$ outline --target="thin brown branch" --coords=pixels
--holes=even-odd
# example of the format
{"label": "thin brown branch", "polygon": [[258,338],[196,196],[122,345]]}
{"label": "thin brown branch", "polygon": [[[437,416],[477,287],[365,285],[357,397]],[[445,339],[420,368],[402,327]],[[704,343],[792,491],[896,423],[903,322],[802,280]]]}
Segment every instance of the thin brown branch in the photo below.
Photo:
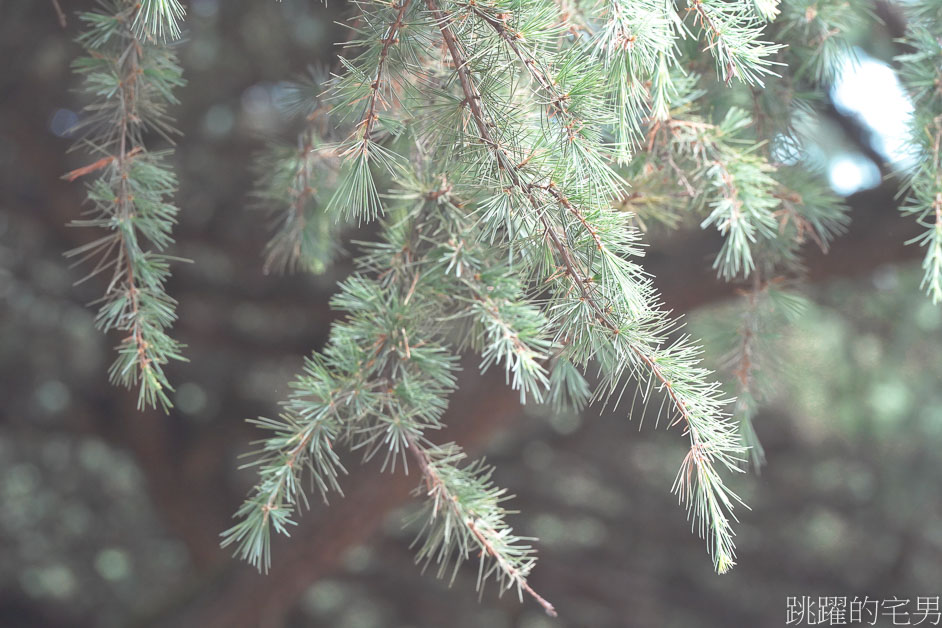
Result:
{"label": "thin brown branch", "polygon": [[[117,157],[109,155],[87,165],[73,170],[65,174],[62,178],[69,182],[73,182],[79,178],[100,170],[111,164]],[[129,159],[141,152],[142,147],[136,146],[125,156]]]}
{"label": "thin brown branch", "polygon": [[[134,144],[132,125],[138,120],[137,103],[138,77],[143,73],[138,62],[142,52],[142,44],[129,28],[130,38],[128,45],[115,60],[121,78],[118,91],[120,102],[117,131],[117,152],[85,168],[68,174],[76,178],[82,174],[111,165],[117,178],[117,189],[115,199],[117,219],[124,224],[133,221],[135,213],[134,197],[129,183],[131,162],[137,154],[143,150],[142,146]],[[122,344],[134,343],[141,378],[150,367],[148,347],[140,321],[140,298],[132,261],[134,255],[129,241],[119,229],[116,233],[119,241],[118,254],[114,268],[114,275],[106,290],[106,295],[118,290],[125,291],[129,311],[127,315],[129,335],[122,340]],[[139,406],[143,404],[145,398],[141,396]]]}
{"label": "thin brown branch", "polygon": [[753,280],[750,288],[746,294],[746,308],[743,314],[743,324],[740,332],[741,337],[739,349],[737,355],[737,365],[733,372],[739,383],[739,387],[737,397],[751,390],[754,367],[755,340],[757,339],[757,322],[759,297],[763,289],[760,272],[758,268],[753,274]]}
{"label": "thin brown branch", "polygon": [[[703,4],[702,0],[693,0],[693,6],[687,11],[693,11],[704,30],[708,31],[713,41],[707,47],[707,49],[715,47],[727,47],[721,30],[707,12]],[[729,59],[726,69],[727,74],[725,82],[729,83],[733,76],[739,76],[739,70],[734,61],[731,55],[727,55]]]}
{"label": "thin brown branch", "polygon": [[[287,479],[287,474],[281,474],[280,480],[275,489],[271,492],[267,501],[261,508],[263,515],[263,520],[266,526],[272,510],[277,507],[276,502]],[[299,442],[289,453],[284,465],[293,471],[298,457],[310,441],[314,434],[314,429],[309,429]]]}
{"label": "thin brown branch", "polygon": [[496,17],[482,10],[478,4],[471,3],[469,6],[472,13],[492,28],[525,67],[531,77],[537,84],[551,99],[551,113],[564,116],[568,121],[566,127],[569,134],[570,142],[575,137],[576,127],[582,123],[569,111],[566,103],[569,99],[568,95],[561,92],[542,63],[529,52],[524,50],[519,44],[523,36],[508,27],[506,22],[507,14],[500,14]]}
{"label": "thin brown branch", "polygon": [[53,8],[56,13],[59,24],[61,28],[65,29],[67,26],[67,20],[66,15],[62,9],[60,5],[58,0],[51,0]]}
{"label": "thin brown branch", "polygon": [[362,128],[362,139],[361,150],[365,150],[370,141],[374,126],[378,118],[376,111],[379,98],[379,93],[383,78],[383,74],[391,47],[399,41],[398,37],[403,24],[405,14],[412,0],[400,0],[395,18],[387,30],[386,35],[382,40],[382,44],[375,74],[370,87],[370,91],[367,101],[367,107],[363,117],[357,126]]}

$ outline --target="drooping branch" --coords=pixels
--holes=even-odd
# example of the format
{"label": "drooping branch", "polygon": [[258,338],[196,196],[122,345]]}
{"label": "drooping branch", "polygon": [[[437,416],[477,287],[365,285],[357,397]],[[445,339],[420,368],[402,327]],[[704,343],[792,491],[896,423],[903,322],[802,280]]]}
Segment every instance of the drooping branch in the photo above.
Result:
{"label": "drooping branch", "polygon": [[399,32],[402,28],[407,10],[412,0],[398,0],[398,5],[394,20],[387,28],[385,36],[382,40],[382,44],[373,79],[369,87],[369,92],[366,109],[362,118],[357,124],[357,128],[361,130],[363,150],[367,150],[367,145],[371,142],[374,125],[378,119],[377,108],[380,98],[380,91],[385,79],[384,72],[391,47],[398,42]]}
{"label": "drooping branch", "polygon": [[[76,63],[77,71],[85,77],[87,89],[97,98],[87,109],[89,113],[82,145],[107,156],[65,175],[68,180],[98,172],[102,173],[88,188],[88,198],[94,206],[91,219],[74,220],[71,225],[104,229],[108,234],[71,251],[66,255],[96,262],[85,280],[109,269],[112,275],[101,301],[96,322],[104,331],[115,329],[128,333],[118,348],[118,357],[109,370],[112,380],[128,387],[139,386],[138,406],[171,406],[167,391],[171,389],[162,367],[169,361],[182,359],[181,346],[165,332],[175,319],[175,301],[163,290],[172,258],[146,248],[164,249],[172,242],[170,233],[178,210],[168,200],[176,188],[175,175],[163,165],[161,155],[147,152],[142,136],[148,128],[166,136],[173,132],[165,109],[175,101],[171,91],[183,83],[172,53],[148,34],[131,26],[140,17],[141,4],[128,2],[116,14],[95,13],[82,16],[89,28],[79,39],[88,53]],[[104,90],[100,85],[113,85],[114,89]]]}
{"label": "drooping branch", "polygon": [[514,548],[509,528],[504,527],[502,512],[496,502],[488,504],[485,500],[475,499],[477,504],[482,505],[492,512],[479,512],[467,505],[458,493],[462,487],[454,485],[454,477],[450,480],[442,472],[442,467],[449,468],[452,475],[460,479],[462,485],[480,480],[479,473],[487,473],[482,469],[473,469],[469,472],[452,466],[449,460],[434,457],[431,450],[410,435],[407,440],[410,452],[418,464],[424,478],[427,497],[432,500],[432,518],[446,516],[440,511],[445,510],[455,521],[466,528],[479,547],[482,564],[478,584],[492,570],[484,567],[484,561],[488,558],[492,559],[498,570],[502,573],[503,589],[515,587],[521,592],[526,592],[553,618],[557,614],[552,604],[536,592],[527,581],[524,569],[528,570],[532,562],[526,562],[522,568],[507,558],[507,550],[518,551]]}
{"label": "drooping branch", "polygon": [[[667,374],[661,362],[675,359],[670,349],[665,351],[627,340],[625,346],[659,384],[671,401],[691,440],[691,448],[675,484],[675,490],[692,510],[695,519],[701,522],[701,537],[706,532],[702,527],[707,520],[712,528],[711,546],[718,571],[725,572],[735,563],[729,519],[721,513],[731,510],[733,503],[740,501],[722,483],[713,465],[716,458],[732,469],[740,448],[731,444],[733,429],[729,421],[698,413],[705,410],[702,399],[694,397],[698,392],[715,391],[715,387],[698,382],[677,382]],[[564,269],[564,275],[594,312],[596,321],[617,341],[621,338],[621,327],[612,321],[607,307],[599,302],[594,287],[589,284],[588,273],[580,267],[568,245],[564,243],[536,196],[537,190],[543,190],[558,203],[576,216],[584,227],[589,226],[562,191],[552,184],[541,187],[525,180],[505,150],[491,133],[492,124],[483,108],[481,96],[470,73],[468,60],[450,26],[450,19],[439,7],[435,0],[425,0],[447,47],[478,134],[511,184],[526,198],[542,226],[544,236],[551,245]],[[606,253],[595,232],[590,227],[589,232],[601,253]],[[687,352],[676,344],[678,358]],[[675,368],[678,377],[682,373]]]}

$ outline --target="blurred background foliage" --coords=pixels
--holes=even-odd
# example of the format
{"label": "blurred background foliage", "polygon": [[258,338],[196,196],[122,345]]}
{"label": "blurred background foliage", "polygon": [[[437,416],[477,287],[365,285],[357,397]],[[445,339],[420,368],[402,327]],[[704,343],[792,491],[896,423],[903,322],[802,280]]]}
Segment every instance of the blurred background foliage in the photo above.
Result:
{"label": "blurred background foliage", "polygon": [[[113,340],[98,335],[85,304],[97,294],[61,256],[89,235],[63,226],[80,211],[81,190],[58,179],[82,160],[66,151],[78,108],[68,66],[74,54],[75,19],[62,31],[49,1],[0,0],[0,181],[0,594],[0,626],[329,626],[334,627],[783,626],[787,595],[867,595],[878,598],[942,594],[942,456],[942,313],[919,292],[918,250],[901,246],[912,227],[896,214],[893,171],[892,118],[905,115],[905,97],[881,116],[864,110],[868,93],[844,100],[835,87],[829,114],[818,120],[819,154],[835,188],[849,195],[854,225],[829,258],[811,255],[805,310],[770,342],[770,395],[755,421],[770,461],[760,474],[743,475],[735,483],[753,510],[741,512],[738,568],[719,577],[667,492],[683,450],[678,434],[616,414],[554,415],[541,408],[520,409],[501,389],[500,374],[479,377],[468,363],[451,419],[454,437],[497,464],[497,481],[517,495],[515,529],[538,538],[541,558],[532,583],[561,610],[559,621],[487,590],[479,603],[470,565],[451,587],[414,567],[408,545],[417,530],[400,525],[415,479],[359,471],[354,459],[347,498],[306,515],[292,543],[275,546],[273,573],[264,578],[218,549],[218,535],[252,478],[236,468],[254,433],[242,419],[271,413],[303,355],[323,342],[332,316],[326,300],[350,267],[343,260],[322,276],[266,276],[261,270],[269,219],[249,199],[251,159],[268,140],[293,134],[278,106],[285,81],[334,58],[345,6],[304,0],[192,0],[181,54],[187,80],[176,115],[184,135],[176,154],[183,208],[175,253],[195,262],[177,266],[168,290],[180,301],[178,335],[188,346],[189,363],[172,366],[176,407],[170,415],[136,411],[134,394],[108,386],[105,367]],[[708,361],[719,366],[727,346],[723,339],[743,306],[708,268],[717,242],[687,233],[672,237],[652,227],[649,264],[669,306],[688,312],[690,331],[707,339]],[[894,12],[877,2],[887,25],[860,30],[864,78],[850,72],[843,81],[878,90],[892,77]],[[91,2],[62,2],[69,11]]]}

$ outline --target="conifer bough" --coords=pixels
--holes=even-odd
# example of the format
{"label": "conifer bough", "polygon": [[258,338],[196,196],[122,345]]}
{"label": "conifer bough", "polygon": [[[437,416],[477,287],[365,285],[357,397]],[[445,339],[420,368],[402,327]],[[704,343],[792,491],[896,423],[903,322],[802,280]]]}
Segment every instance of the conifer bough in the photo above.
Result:
{"label": "conifer bough", "polygon": [[170,386],[163,367],[171,360],[182,360],[182,346],[166,332],[175,319],[175,301],[164,289],[173,257],[162,253],[172,242],[171,230],[178,210],[170,201],[177,188],[176,176],[168,165],[169,151],[150,152],[144,144],[145,133],[160,136],[166,143],[175,132],[167,108],[178,103],[172,91],[184,83],[173,51],[163,42],[164,33],[180,35],[176,22],[184,13],[176,0],[104,0],[99,10],[79,14],[85,30],[78,39],[86,54],[75,61],[73,69],[83,78],[83,89],[90,101],[76,130],[80,138],[75,147],[99,160],[65,175],[69,181],[84,176],[97,176],[88,186],[89,218],[72,221],[73,226],[95,228],[105,234],[66,254],[82,262],[89,262],[92,268],[83,281],[104,272],[109,279],[95,322],[103,331],[118,330],[124,334],[117,348],[118,356],[109,370],[110,379],[127,387],[138,387],[138,407],[153,406],[170,407]]}
{"label": "conifer bough", "polygon": [[[682,432],[690,446],[674,481],[674,490],[721,574],[735,565],[734,508],[742,504],[726,477],[764,459],[752,422],[761,394],[763,332],[799,312],[801,299],[785,288],[800,272],[801,247],[808,242],[824,250],[847,224],[845,209],[802,155],[818,103],[807,95],[827,87],[852,52],[847,35],[869,19],[864,7],[835,0],[621,0],[557,2],[550,0],[366,0],[358,2],[339,72],[297,85],[290,102],[305,119],[296,146],[275,146],[260,160],[258,197],[277,217],[264,268],[320,272],[333,260],[340,231],[381,219],[380,237],[360,246],[356,272],[341,284],[330,305],[346,316],[332,326],[325,348],[308,358],[277,418],[253,421],[267,432],[251,463],[259,478],[221,542],[263,571],[271,566],[271,530],[287,535],[309,498],[303,486],[308,479],[324,499],[341,491],[343,449],[383,458],[383,468],[418,468],[423,504],[416,543],[418,560],[453,578],[463,561],[477,556],[479,587],[494,579],[500,592],[515,589],[555,615],[555,608],[528,583],[536,561],[532,539],[516,534],[507,522],[506,493],[491,481],[492,468],[468,459],[457,444],[436,442],[461,356],[478,356],[481,370],[500,367],[523,403],[545,403],[557,412],[578,412],[588,404],[655,407],[656,419]],[[139,386],[141,403],[170,405],[162,365],[181,354],[166,332],[173,320],[173,301],[163,290],[170,258],[159,251],[170,244],[175,180],[160,154],[146,151],[145,131],[169,138],[166,110],[181,79],[168,42],[178,37],[185,9],[176,0],[108,1],[100,12],[84,14],[86,58],[76,63],[91,96],[86,147],[105,156],[69,176],[100,175],[88,190],[97,216],[82,223],[108,232],[77,252],[98,259],[92,273],[113,272],[99,316],[100,327],[126,331],[112,377]],[[713,265],[719,277],[747,285],[726,374],[739,400],[734,405],[716,376],[701,365],[699,343],[681,334],[639,263],[641,232],[656,222],[672,229],[691,220],[724,238]],[[911,175],[911,200],[905,209],[926,226],[926,288],[935,301],[942,296],[942,200],[939,151],[938,64],[942,0],[908,3],[916,53],[901,58],[918,108],[914,141],[929,155]]]}

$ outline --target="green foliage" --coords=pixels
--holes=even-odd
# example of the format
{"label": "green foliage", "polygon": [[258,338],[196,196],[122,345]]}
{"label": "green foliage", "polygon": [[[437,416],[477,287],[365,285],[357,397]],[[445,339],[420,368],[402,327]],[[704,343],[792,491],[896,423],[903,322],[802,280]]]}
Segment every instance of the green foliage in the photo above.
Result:
{"label": "green foliage", "polygon": [[[749,290],[740,298],[718,309],[717,315],[723,316],[724,323],[707,336],[708,351],[713,354],[724,354],[723,369],[730,390],[735,392],[736,399],[732,414],[738,422],[742,445],[748,449],[753,468],[757,471],[765,464],[765,453],[753,423],[760,407],[776,393],[775,383],[784,376],[782,363],[777,359],[778,345],[782,331],[798,320],[805,311],[808,302],[795,291],[795,286],[782,286],[780,282],[762,281],[760,273],[755,273]],[[737,323],[733,326],[729,324],[730,319]]]}
{"label": "green foliage", "polygon": [[162,41],[179,39],[181,33],[179,24],[185,18],[185,10],[179,0],[140,0],[137,5],[132,25],[136,36],[144,39],[148,36]]}
{"label": "green foliage", "polygon": [[844,63],[856,56],[848,41],[848,35],[865,24],[868,10],[867,3],[854,2],[847,0],[793,0],[784,3],[779,25],[781,36],[790,39],[790,63],[795,79],[800,80],[805,78],[818,83],[831,83]]}
{"label": "green foliage", "polygon": [[257,183],[255,195],[261,207],[274,216],[274,233],[265,251],[264,272],[292,272],[300,270],[316,273],[322,273],[338,251],[338,238],[344,223],[333,219],[323,210],[336,185],[339,174],[334,144],[326,139],[331,134],[320,98],[322,78],[313,72],[311,78],[295,84],[288,90],[283,103],[287,110],[302,120],[303,127],[293,145],[274,141],[256,163]]}
{"label": "green foliage", "polygon": [[[309,500],[303,485],[310,480],[323,498],[341,491],[342,449],[384,459],[384,468],[419,468],[424,508],[417,557],[444,576],[477,553],[480,585],[493,578],[501,592],[512,588],[555,611],[526,581],[537,560],[528,539],[512,533],[504,495],[482,462],[468,462],[458,445],[434,442],[456,383],[459,356],[477,355],[480,369],[499,368],[522,402],[579,410],[593,402],[610,408],[637,398],[690,442],[672,487],[721,574],[735,566],[734,511],[741,502],[726,478],[764,459],[752,420],[764,394],[763,339],[795,315],[800,298],[782,289],[800,275],[801,249],[810,242],[823,250],[847,225],[843,205],[808,164],[805,128],[820,106],[820,95],[853,52],[848,39],[869,17],[859,4],[838,0],[578,0],[563,7],[546,0],[366,0],[355,3],[357,14],[338,74],[300,84],[289,99],[302,127],[295,143],[274,146],[259,162],[257,197],[276,217],[265,270],[321,272],[332,262],[343,229],[381,219],[379,239],[358,244],[357,272],[341,284],[330,305],[346,316],[332,326],[326,346],[307,360],[277,418],[254,421],[266,433],[249,464],[260,477],[221,542],[263,571],[271,565],[271,531],[286,535]],[[181,77],[164,40],[178,37],[184,8],[174,0],[155,0],[85,15],[88,57],[76,63],[97,103],[90,107],[88,147],[105,155],[104,173],[88,192],[97,213],[87,224],[112,232],[77,252],[98,258],[94,272],[114,271],[98,323],[129,332],[111,375],[125,384],[140,383],[142,402],[168,404],[162,366],[180,350],[164,331],[173,321],[173,302],[163,290],[170,258],[159,252],[171,244],[173,176],[142,144],[143,132],[172,133],[166,113]],[[728,361],[738,400],[728,398],[714,374],[702,364],[700,346],[661,305],[652,281],[640,264],[642,231],[653,227],[714,229],[723,238],[712,267],[723,280],[748,282]],[[927,228],[926,286],[936,300],[942,298],[942,228],[939,145],[937,1],[911,3],[917,52],[901,58],[921,111],[913,137],[928,155],[912,175],[910,212]]]}
{"label": "green foliage", "polygon": [[942,98],[939,91],[942,62],[942,19],[942,1],[921,0],[907,4],[906,9],[911,25],[904,43],[912,47],[913,52],[901,55],[897,59],[901,65],[901,79],[913,97],[915,109],[910,138],[915,154],[916,165],[908,175],[909,192],[902,212],[915,218],[925,231],[910,242],[927,248],[923,263],[924,272],[922,286],[934,304],[942,302],[942,147]]}
{"label": "green foliage", "polygon": [[[700,364],[699,348],[659,306],[656,291],[636,261],[641,249],[627,204],[664,188],[654,213],[700,214],[703,228],[713,226],[726,236],[715,267],[728,280],[793,262],[805,238],[824,245],[845,224],[841,204],[819,184],[809,184],[809,203],[791,189],[793,175],[773,161],[750,113],[738,106],[703,107],[707,95],[737,78],[747,91],[773,76],[782,45],[765,41],[763,32],[778,3],[692,1],[680,12],[669,1],[625,0],[578,8],[583,21],[567,24],[557,8],[541,0],[425,0],[424,4],[363,2],[351,47],[357,50],[314,109],[350,131],[325,157],[340,169],[322,213],[342,224],[388,213],[382,238],[359,258],[361,273],[346,283],[333,303],[349,317],[333,327],[327,347],[310,361],[279,421],[260,422],[276,434],[263,442],[258,456],[261,479],[223,539],[253,564],[269,567],[269,530],[285,532],[305,496],[296,488],[309,473],[323,492],[338,489],[339,461],[333,452],[340,443],[371,457],[382,452],[389,467],[412,456],[424,476],[421,492],[429,500],[418,558],[439,563],[441,575],[478,551],[482,579],[495,575],[501,590],[514,587],[553,609],[525,583],[536,557],[504,522],[503,495],[480,464],[459,465],[464,456],[455,445],[435,445],[427,433],[441,426],[457,353],[470,350],[481,356],[481,370],[498,365],[523,402],[551,401],[556,407],[580,408],[592,400],[616,406],[630,387],[670,426],[681,424],[691,446],[673,485],[697,532],[705,538],[719,573],[734,565],[733,510],[740,500],[724,481],[724,473],[739,471],[752,439],[744,444],[720,387]],[[705,52],[715,60],[719,83],[678,70]],[[394,180],[384,198],[377,174]],[[697,34],[702,52],[683,44]],[[313,249],[301,265],[316,266]],[[432,51],[448,50],[444,61]]]}
{"label": "green foliage", "polygon": [[764,26],[769,14],[769,7],[747,2],[728,2],[720,0],[688,0],[687,3],[694,17],[694,22],[699,29],[701,38],[705,40],[714,57],[718,74],[727,82],[734,78],[753,85],[762,85],[763,76],[774,74],[770,59],[783,45],[764,41]]}
{"label": "green foliage", "polygon": [[78,40],[87,53],[75,61],[74,70],[83,78],[83,90],[90,100],[80,127],[81,137],[76,147],[100,159],[65,176],[70,180],[93,173],[98,177],[88,184],[89,218],[72,221],[71,225],[102,230],[106,234],[66,254],[81,263],[87,262],[93,267],[85,279],[104,273],[111,277],[100,303],[96,323],[103,331],[117,330],[125,334],[117,348],[118,356],[108,371],[112,381],[129,388],[138,387],[138,405],[170,407],[168,391],[172,390],[163,369],[169,360],[182,360],[181,345],[166,333],[175,319],[175,301],[164,290],[173,257],[162,252],[172,243],[171,231],[178,209],[170,202],[178,183],[168,164],[169,151],[149,152],[143,140],[148,131],[167,138],[174,132],[166,109],[177,102],[172,92],[184,83],[173,52],[151,38],[143,38],[127,24],[139,18],[143,9],[133,2],[117,0],[103,4],[102,10],[79,15],[86,29]]}

